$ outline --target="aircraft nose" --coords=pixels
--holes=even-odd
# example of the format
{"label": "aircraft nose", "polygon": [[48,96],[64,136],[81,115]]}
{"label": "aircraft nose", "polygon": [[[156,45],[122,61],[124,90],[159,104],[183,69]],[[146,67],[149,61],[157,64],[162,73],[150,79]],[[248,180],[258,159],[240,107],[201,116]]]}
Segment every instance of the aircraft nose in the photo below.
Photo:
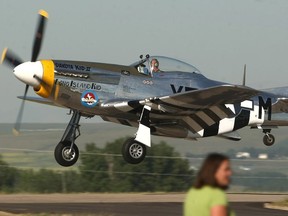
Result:
{"label": "aircraft nose", "polygon": [[43,75],[43,69],[42,65],[40,61],[35,61],[37,62],[25,62],[15,67],[13,72],[16,78],[23,82],[24,83],[31,86],[35,88],[39,86],[41,82]]}

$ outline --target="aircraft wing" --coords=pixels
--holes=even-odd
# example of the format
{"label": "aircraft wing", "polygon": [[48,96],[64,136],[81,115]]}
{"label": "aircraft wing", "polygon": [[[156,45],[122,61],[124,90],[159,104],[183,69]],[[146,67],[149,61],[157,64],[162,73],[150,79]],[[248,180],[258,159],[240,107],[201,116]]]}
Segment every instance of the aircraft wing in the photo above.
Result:
{"label": "aircraft wing", "polygon": [[225,85],[221,86],[218,86],[205,89],[192,91],[170,95],[168,96],[148,98],[143,100],[120,100],[108,101],[102,104],[102,108],[109,108],[113,107],[118,110],[125,112],[129,112],[145,105],[149,105],[154,111],[160,111],[164,113],[169,114],[185,115],[209,108],[217,106],[218,107],[225,107],[225,104],[239,103],[256,95],[257,95],[258,91],[244,86]]}
{"label": "aircraft wing", "polygon": [[[201,90],[198,90],[175,94],[167,96],[150,98],[142,100],[124,101],[126,100],[118,101],[112,101],[102,104],[103,108],[111,109],[111,117],[110,121],[126,125],[135,126],[135,121],[137,122],[137,119],[132,119],[130,114],[141,111],[142,107],[148,104],[151,108],[150,120],[152,125],[166,124],[177,124],[182,125],[195,133],[196,133],[207,127],[212,125],[224,118],[230,117],[235,115],[235,109],[231,107],[233,103],[239,103],[252,97],[260,93],[256,90],[243,86],[223,85],[225,86],[218,86]],[[113,116],[113,109],[115,110],[122,111],[122,114],[118,114],[117,116]],[[103,120],[109,121],[109,117]]]}
{"label": "aircraft wing", "polygon": [[201,90],[191,91],[187,92],[158,98],[153,101],[159,104],[164,104],[185,109],[204,109],[212,106],[219,105],[238,103],[250,98],[260,92],[259,91],[243,86],[224,85],[222,86],[218,86],[205,89]]}
{"label": "aircraft wing", "polygon": [[[63,107],[59,105],[54,103],[51,101],[44,98],[36,97],[26,97],[25,100],[27,101],[34,102],[42,104],[54,106],[61,107]],[[18,96],[18,98],[24,100],[24,97],[22,96]]]}

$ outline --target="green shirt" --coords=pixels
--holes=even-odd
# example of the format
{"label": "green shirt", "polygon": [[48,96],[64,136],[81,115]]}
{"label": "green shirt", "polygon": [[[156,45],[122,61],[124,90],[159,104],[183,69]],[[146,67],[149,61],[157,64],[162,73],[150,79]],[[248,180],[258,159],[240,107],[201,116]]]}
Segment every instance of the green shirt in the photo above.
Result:
{"label": "green shirt", "polygon": [[235,216],[234,212],[231,212],[228,207],[228,203],[226,195],[224,191],[218,188],[214,188],[209,186],[205,186],[200,189],[191,188],[188,192],[184,203],[184,216],[210,216],[210,211],[212,207],[217,206],[225,206],[228,208],[229,216]]}

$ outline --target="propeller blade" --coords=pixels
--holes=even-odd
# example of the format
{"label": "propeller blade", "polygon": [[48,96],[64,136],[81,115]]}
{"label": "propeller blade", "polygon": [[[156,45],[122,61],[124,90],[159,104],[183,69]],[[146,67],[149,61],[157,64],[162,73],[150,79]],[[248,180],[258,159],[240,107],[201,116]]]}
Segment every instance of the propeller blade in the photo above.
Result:
{"label": "propeller blade", "polygon": [[32,54],[31,61],[34,62],[37,60],[39,53],[41,49],[41,46],[44,35],[46,22],[48,18],[48,13],[46,11],[42,10],[39,11],[40,19],[39,17],[38,27],[35,35],[33,48],[32,50]]}
{"label": "propeller blade", "polygon": [[14,68],[20,64],[24,62],[15,54],[7,48],[5,48],[2,53],[1,62],[1,64],[4,63],[11,67],[12,68]]}
{"label": "propeller blade", "polygon": [[20,134],[20,128],[23,114],[25,102],[27,94],[29,87],[29,85],[26,85],[23,99],[21,104],[20,109],[18,113],[17,119],[14,127],[12,131],[13,131],[13,134],[17,136],[18,135]]}

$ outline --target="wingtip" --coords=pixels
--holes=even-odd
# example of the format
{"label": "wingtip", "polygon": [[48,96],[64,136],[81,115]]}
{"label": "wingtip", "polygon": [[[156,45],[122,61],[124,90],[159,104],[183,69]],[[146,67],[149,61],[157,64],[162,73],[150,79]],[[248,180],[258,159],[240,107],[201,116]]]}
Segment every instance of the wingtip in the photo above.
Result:
{"label": "wingtip", "polygon": [[0,64],[2,64],[3,63],[6,56],[6,55],[8,48],[5,48],[2,53]]}
{"label": "wingtip", "polygon": [[13,127],[12,131],[14,135],[15,136],[19,136],[20,135],[20,131],[14,128]]}
{"label": "wingtip", "polygon": [[40,10],[39,13],[41,16],[48,18],[49,17],[48,12],[44,10]]}

